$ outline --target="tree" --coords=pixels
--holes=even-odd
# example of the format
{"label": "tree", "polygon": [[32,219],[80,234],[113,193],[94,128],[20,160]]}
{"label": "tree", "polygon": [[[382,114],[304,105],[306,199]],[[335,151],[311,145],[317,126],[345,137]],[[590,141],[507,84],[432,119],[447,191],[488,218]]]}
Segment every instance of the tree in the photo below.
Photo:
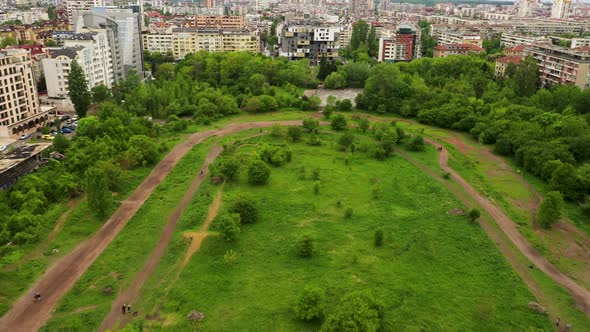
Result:
{"label": "tree", "polygon": [[227,157],[222,160],[219,166],[219,170],[221,174],[222,175],[223,175],[225,179],[232,180],[238,176],[241,164],[239,160],[237,158],[233,157]]}
{"label": "tree", "polygon": [[314,118],[307,118],[303,120],[303,127],[307,132],[311,133],[315,133],[318,131],[319,127],[319,120],[318,120]]}
{"label": "tree", "polygon": [[382,246],[384,238],[384,234],[383,230],[379,229],[377,231],[376,229],[374,236],[374,240],[375,246],[379,247]]}
{"label": "tree", "polygon": [[355,138],[353,133],[349,131],[347,131],[339,138],[338,143],[342,148],[344,150],[345,150],[353,144]]}
{"label": "tree", "polygon": [[574,107],[578,114],[583,114],[590,113],[590,89],[584,89],[575,99],[574,103]]}
{"label": "tree", "polygon": [[332,129],[337,131],[345,129],[347,125],[347,121],[345,117],[343,115],[339,114],[332,117],[331,124],[330,124]]}
{"label": "tree", "polygon": [[488,55],[497,53],[501,53],[503,51],[503,47],[501,45],[501,35],[500,35],[493,37],[484,39],[483,44],[482,42],[483,47]]}
{"label": "tree", "polygon": [[419,135],[414,135],[416,136],[413,136],[408,144],[408,148],[413,151],[422,151],[425,149],[425,145],[423,137]]}
{"label": "tree", "polygon": [[304,235],[297,241],[296,246],[296,252],[299,257],[306,258],[311,257],[313,253],[314,249],[314,241],[312,237],[308,235]]}
{"label": "tree", "polygon": [[321,57],[319,63],[319,69],[318,71],[317,78],[321,81],[325,80],[329,75],[337,70],[336,66],[332,61],[328,61],[326,57]]}
{"label": "tree", "polygon": [[539,209],[538,216],[538,220],[541,225],[546,228],[550,228],[552,224],[558,221],[560,217],[563,204],[563,199],[561,193],[557,191],[551,191],[546,194],[542,203]]}
{"label": "tree", "polygon": [[352,110],[352,103],[350,99],[344,99],[338,102],[338,108],[339,110],[344,112],[348,112]]}
{"label": "tree", "polygon": [[292,127],[288,127],[287,134],[292,140],[294,142],[296,142],[300,140],[302,135],[302,131],[301,127],[297,126],[290,126]]}
{"label": "tree", "polygon": [[63,154],[70,146],[71,145],[69,140],[62,134],[57,134],[59,135],[56,135],[53,141],[53,146],[55,150]]}
{"label": "tree", "polygon": [[264,161],[260,160],[255,160],[251,162],[251,163],[248,169],[248,180],[250,184],[259,185],[266,184],[270,175],[270,168]]}
{"label": "tree", "polygon": [[421,52],[424,57],[433,57],[433,50],[437,43],[436,39],[430,35],[430,26],[432,25],[425,20],[421,20],[418,24],[421,29],[420,37],[421,47]]}
{"label": "tree", "polygon": [[225,240],[229,242],[236,240],[241,230],[240,225],[241,221],[240,220],[240,215],[235,213],[226,214],[222,215],[219,219],[219,228]]}
{"label": "tree", "polygon": [[259,220],[260,214],[259,208],[254,199],[245,196],[242,196],[237,199],[233,201],[229,209],[229,213],[237,213],[240,217],[241,222],[245,224],[250,224],[254,223]]}
{"label": "tree", "polygon": [[370,126],[370,121],[365,117],[363,117],[359,119],[359,128],[364,134]]}
{"label": "tree", "polygon": [[338,72],[332,72],[332,73],[328,75],[325,79],[324,84],[325,88],[330,89],[341,89],[346,87],[347,83],[346,79],[344,75]]}
{"label": "tree", "polygon": [[549,185],[552,190],[558,191],[562,193],[565,198],[573,200],[580,198],[582,192],[581,188],[581,182],[577,174],[576,170],[574,166],[568,163],[563,163],[559,162],[559,163],[555,170],[551,173],[551,177],[549,181]]}
{"label": "tree", "polygon": [[531,56],[527,56],[521,63],[516,66],[515,71],[511,78],[514,80],[515,85],[515,91],[519,96],[523,97],[527,97],[532,96],[536,92],[539,85],[539,71],[536,59]]}
{"label": "tree", "polygon": [[18,45],[18,40],[15,38],[11,36],[7,36],[3,38],[0,43],[0,48],[6,48],[10,46],[14,46]]}
{"label": "tree", "polygon": [[366,45],[369,29],[368,24],[363,20],[358,20],[353,26],[351,37],[351,40],[349,45],[350,51],[355,51],[360,48],[362,44]]}
{"label": "tree", "polygon": [[94,103],[100,103],[105,101],[110,98],[111,98],[111,95],[109,90],[105,85],[101,84],[92,88],[91,93],[92,91],[92,99]]}
{"label": "tree", "polygon": [[377,36],[376,27],[372,23],[367,39],[367,45],[369,49],[369,52],[368,52],[371,57],[377,57],[377,56],[379,49],[379,39]]}
{"label": "tree", "polygon": [[108,187],[108,179],[104,171],[100,168],[96,166],[92,166],[85,171],[85,187],[87,195],[88,206],[95,214],[102,218],[106,216],[113,202],[112,195]]}
{"label": "tree", "polygon": [[129,143],[129,149],[127,153],[130,162],[132,166],[145,166],[154,164],[158,160],[159,154],[157,146],[154,141],[147,136],[143,135],[135,135],[130,138]]}
{"label": "tree", "polygon": [[323,303],[325,295],[324,291],[320,288],[316,286],[306,286],[303,292],[299,297],[294,307],[295,313],[298,319],[305,321],[311,321],[320,318],[323,314]]}
{"label": "tree", "polygon": [[381,328],[385,307],[383,303],[375,298],[372,294],[361,291],[357,291],[347,295],[342,299],[337,308],[325,321],[320,330],[322,332],[351,331],[357,331],[376,332]]}
{"label": "tree", "polygon": [[57,20],[58,18],[55,6],[50,6],[47,8],[47,12],[49,20]]}
{"label": "tree", "polygon": [[472,222],[474,222],[478,219],[480,218],[481,214],[480,210],[475,208],[473,209],[471,209],[469,213],[469,218],[470,218]]}
{"label": "tree", "polygon": [[74,105],[75,110],[78,117],[82,118],[86,116],[88,109],[91,103],[91,94],[88,88],[86,77],[82,68],[75,59],[71,63],[70,74],[69,72],[68,80],[69,96],[71,101]]}

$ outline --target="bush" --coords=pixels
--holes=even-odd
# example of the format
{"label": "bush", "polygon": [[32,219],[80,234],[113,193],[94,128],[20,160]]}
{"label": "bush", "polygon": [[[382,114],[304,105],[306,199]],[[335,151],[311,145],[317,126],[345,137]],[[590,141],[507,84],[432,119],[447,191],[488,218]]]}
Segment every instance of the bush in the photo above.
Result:
{"label": "bush", "polygon": [[239,172],[241,164],[239,160],[237,158],[233,157],[228,157],[221,160],[221,161],[218,167],[219,167],[219,173],[225,178],[229,180],[231,180],[238,177]]}
{"label": "bush", "polygon": [[154,141],[147,136],[143,135],[135,135],[130,138],[129,143],[129,149],[127,153],[129,160],[132,166],[145,166],[153,164],[158,160],[159,153],[158,148]]}
{"label": "bush", "polygon": [[294,307],[295,313],[298,319],[305,321],[311,321],[320,318],[323,314],[323,303],[325,295],[324,291],[318,287],[307,286],[299,297]]}
{"label": "bush", "polygon": [[251,163],[248,169],[248,180],[250,184],[259,185],[266,184],[270,176],[270,169],[268,165],[264,162],[260,160],[255,160],[251,162]]}
{"label": "bush", "polygon": [[349,131],[347,131],[339,138],[338,143],[342,149],[343,150],[345,150],[353,144],[355,138],[353,133]]}
{"label": "bush", "polygon": [[384,234],[383,230],[379,229],[375,231],[374,236],[374,240],[375,246],[379,247],[382,246],[384,238]]}
{"label": "bush", "polygon": [[312,118],[308,118],[303,120],[303,127],[307,132],[311,133],[315,133],[318,131],[319,127],[319,120]]}
{"label": "bush", "polygon": [[276,167],[281,166],[283,163],[290,162],[292,158],[292,153],[288,146],[283,144],[281,145],[274,145],[262,144],[257,151],[257,153],[261,160],[270,165]]}
{"label": "bush", "polygon": [[341,73],[337,72],[333,72],[329,75],[328,75],[324,81],[324,84],[325,88],[330,89],[340,89],[346,87],[347,81],[346,83],[346,78]]}
{"label": "bush", "polygon": [[295,126],[291,126],[293,127],[288,127],[287,134],[292,140],[294,142],[296,142],[300,140],[302,135],[302,131],[301,127]]}
{"label": "bush", "polygon": [[311,257],[313,253],[314,249],[314,241],[312,237],[308,235],[304,235],[297,241],[296,246],[296,252],[298,256],[304,258]]}
{"label": "bush", "polygon": [[220,217],[218,222],[220,231],[226,241],[232,241],[236,240],[240,232],[240,215],[236,213],[232,213],[230,214],[226,214]]}
{"label": "bush", "polygon": [[327,105],[324,109],[324,111],[322,113],[325,118],[328,119],[330,118],[333,112],[333,111],[332,107],[328,106]]}
{"label": "bush", "polygon": [[347,121],[345,117],[343,115],[339,114],[332,117],[331,123],[331,127],[333,130],[337,130],[337,131],[345,129],[347,126]]}
{"label": "bush", "polygon": [[234,265],[238,262],[239,258],[238,254],[234,251],[231,249],[230,249],[226,251],[223,258],[224,258],[224,263],[228,265]]}
{"label": "bush", "polygon": [[344,216],[346,219],[350,219],[352,217],[353,213],[353,209],[351,208],[347,208],[345,211]]}
{"label": "bush", "polygon": [[539,209],[538,216],[538,220],[541,225],[546,228],[550,228],[552,224],[558,221],[561,216],[561,212],[563,204],[563,198],[560,192],[556,191],[551,191],[546,194],[544,199]]}
{"label": "bush", "polygon": [[271,127],[271,131],[270,135],[274,137],[278,138],[283,136],[283,128],[278,124],[273,124]]}
{"label": "bush", "polygon": [[321,141],[316,133],[312,133],[309,137],[307,144],[313,146],[319,146],[321,145]]}
{"label": "bush", "polygon": [[373,295],[365,292],[354,292],[345,296],[341,301],[334,313],[329,316],[321,327],[320,331],[324,332],[341,331],[380,331],[384,312],[384,304],[374,298]]}
{"label": "bush", "polygon": [[339,110],[344,112],[348,112],[352,111],[352,104],[351,100],[347,99],[344,99],[337,103],[339,104],[337,105]]}
{"label": "bush", "polygon": [[417,135],[413,137],[412,138],[408,144],[408,149],[412,151],[424,151],[425,147],[425,145],[423,137],[419,135]]}
{"label": "bush", "polygon": [[468,215],[472,222],[474,222],[478,219],[480,218],[481,214],[480,210],[475,208],[471,210],[470,211]]}
{"label": "bush", "polygon": [[245,224],[250,224],[254,223],[259,220],[260,214],[259,207],[253,199],[246,197],[242,196],[234,201],[229,208],[229,212],[238,214],[240,217],[240,221]]}

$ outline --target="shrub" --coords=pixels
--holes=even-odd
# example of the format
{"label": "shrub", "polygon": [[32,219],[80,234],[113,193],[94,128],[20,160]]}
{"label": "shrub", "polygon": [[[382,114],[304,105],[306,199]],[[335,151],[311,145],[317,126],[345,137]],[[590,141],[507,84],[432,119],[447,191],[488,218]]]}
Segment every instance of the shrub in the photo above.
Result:
{"label": "shrub", "polygon": [[292,158],[292,154],[291,151],[287,145],[274,145],[262,144],[257,151],[257,153],[261,160],[272,166],[277,167],[283,164],[283,163],[290,162]]}
{"label": "shrub", "polygon": [[296,142],[300,140],[302,135],[302,131],[301,127],[295,126],[291,126],[293,127],[289,127],[287,131],[287,135],[291,138],[293,142]]}
{"label": "shrub", "polygon": [[239,173],[241,163],[240,162],[237,158],[233,157],[227,157],[229,158],[225,158],[220,162],[219,169],[220,174],[224,176],[225,179],[231,180],[237,177]]}
{"label": "shrub", "polygon": [[331,123],[331,127],[333,130],[337,130],[337,131],[345,129],[347,126],[347,121],[345,117],[343,115],[339,114],[332,117]]}
{"label": "shrub", "polygon": [[316,133],[312,133],[309,137],[307,144],[313,146],[319,146],[321,145],[321,141]]}
{"label": "shrub", "polygon": [[304,258],[311,257],[313,253],[314,249],[314,241],[312,237],[308,235],[304,235],[297,241],[296,246],[296,252],[298,256]]}
{"label": "shrub", "polygon": [[538,216],[538,220],[541,225],[546,228],[550,228],[552,224],[558,221],[560,217],[563,204],[563,198],[560,192],[556,191],[551,191],[546,194],[544,199],[539,209]]}
{"label": "shrub", "polygon": [[240,232],[240,215],[235,213],[227,214],[220,217],[218,222],[220,231],[226,241],[232,241],[236,240]]}
{"label": "shrub", "polygon": [[333,112],[333,108],[329,106],[326,106],[324,109],[324,111],[322,113],[325,118],[328,119],[330,118]]}
{"label": "shrub", "polygon": [[229,212],[238,214],[240,217],[240,221],[245,224],[250,224],[255,222],[259,220],[260,214],[259,208],[255,201],[248,197],[242,196],[234,201],[229,208]]}
{"label": "shrub", "polygon": [[354,292],[345,296],[341,301],[334,313],[329,316],[321,327],[320,331],[324,332],[339,331],[377,331],[381,329],[384,311],[384,304],[374,298],[372,294],[365,292]]}
{"label": "shrub", "polygon": [[312,118],[308,118],[303,120],[303,127],[307,132],[312,133],[317,132],[319,128],[319,120]]}
{"label": "shrub", "polygon": [[270,135],[274,137],[278,138],[283,136],[283,131],[282,127],[278,124],[273,124],[271,127],[271,131]]}
{"label": "shrub", "polygon": [[299,297],[294,307],[294,311],[298,319],[305,321],[311,321],[317,319],[321,317],[323,313],[323,303],[325,295],[324,291],[320,287],[306,286],[303,292]]}
{"label": "shrub", "polygon": [[478,219],[480,218],[481,214],[480,210],[475,208],[471,210],[470,210],[469,214],[469,218],[470,218],[472,222],[474,222]]}
{"label": "shrub", "polygon": [[338,143],[344,151],[346,148],[350,147],[354,141],[354,137],[355,138],[353,133],[349,131],[347,131],[339,138]]}
{"label": "shrub", "polygon": [[224,261],[225,264],[230,265],[234,265],[238,262],[239,258],[238,254],[234,251],[231,249],[230,249],[226,251],[223,257]]}
{"label": "shrub", "polygon": [[250,184],[259,185],[266,184],[270,175],[270,169],[268,165],[264,162],[260,160],[255,160],[251,162],[251,163],[248,169],[248,180]]}
{"label": "shrub", "polygon": [[351,208],[347,208],[344,213],[344,217],[347,219],[350,219],[352,217],[353,213],[353,209]]}
{"label": "shrub", "polygon": [[423,137],[421,135],[417,135],[413,137],[412,138],[408,144],[408,148],[413,151],[424,151],[425,147],[425,145]]}
{"label": "shrub", "polygon": [[353,106],[351,100],[347,99],[342,99],[338,104],[338,108],[340,111],[347,112],[351,111]]}
{"label": "shrub", "polygon": [[384,234],[383,230],[379,229],[375,231],[374,236],[374,240],[375,246],[379,247],[382,246],[384,238]]}

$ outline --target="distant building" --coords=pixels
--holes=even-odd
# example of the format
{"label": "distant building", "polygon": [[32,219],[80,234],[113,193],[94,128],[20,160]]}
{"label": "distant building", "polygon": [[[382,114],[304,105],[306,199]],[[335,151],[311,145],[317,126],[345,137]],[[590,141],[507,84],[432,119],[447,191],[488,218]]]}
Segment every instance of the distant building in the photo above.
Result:
{"label": "distant building", "polygon": [[519,0],[518,3],[518,16],[521,17],[529,17],[533,16],[533,13],[537,6],[538,2],[538,0]]}
{"label": "distant building", "polygon": [[17,183],[18,179],[29,173],[33,172],[37,168],[45,163],[41,155],[41,153],[51,146],[51,143],[38,143],[34,144],[28,144],[18,147],[13,151],[6,153],[0,160],[0,190],[5,190]]}
{"label": "distant building", "polygon": [[49,53],[46,47],[42,45],[21,45],[17,46],[14,46],[5,50],[6,53],[11,54],[11,52],[20,52],[23,50],[27,52],[28,60],[31,64],[31,67],[33,71],[33,76],[36,82],[39,82],[42,78],[44,76],[42,64],[42,60],[49,57]]}
{"label": "distant building", "polygon": [[244,28],[245,25],[243,16],[210,16],[197,15],[195,18],[193,27],[198,28],[205,28],[228,29],[239,29]]}
{"label": "distant building", "polygon": [[329,60],[334,60],[339,58],[340,42],[340,34],[341,28],[338,26],[322,26],[314,23],[303,25],[285,25],[280,32],[279,41],[279,56],[283,56],[289,58],[290,60],[309,59],[312,65],[318,64],[320,59],[324,57]]}
{"label": "distant building", "polygon": [[42,126],[48,119],[48,112],[41,109],[38,101],[36,83],[32,67],[32,63],[26,50],[11,50],[9,51],[0,51],[0,137],[7,138],[15,138],[22,134],[36,131],[37,127]]}
{"label": "distant building", "polygon": [[481,47],[483,42],[481,36],[478,34],[466,32],[457,32],[453,31],[437,30],[433,35],[439,45],[446,44],[473,44]]}
{"label": "distant building", "polygon": [[389,38],[381,38],[379,42],[379,52],[377,57],[379,62],[392,62],[409,61],[420,56],[420,39],[419,30],[413,27],[406,25],[401,25],[396,31],[393,37]]}
{"label": "distant building", "polygon": [[104,4],[103,0],[66,0],[66,5],[67,15],[70,23],[73,24],[76,20],[79,15],[83,12],[91,10],[92,7],[99,6],[103,6]]}
{"label": "distant building", "polygon": [[571,5],[571,0],[552,0],[551,18],[561,19],[565,19],[568,18]]}
{"label": "distant building", "polygon": [[504,54],[507,56],[522,56],[525,48],[525,45],[521,45],[523,44],[519,45],[518,45],[510,47],[506,47],[504,50]]}
{"label": "distant building", "polygon": [[512,47],[520,45],[528,45],[538,43],[550,42],[545,37],[525,35],[523,34],[515,34],[503,33],[501,37],[501,45],[505,47]]}
{"label": "distant building", "polygon": [[583,89],[590,88],[590,48],[583,48],[573,49],[546,44],[537,44],[529,46],[525,49],[524,54],[532,56],[538,61],[540,78],[543,85],[548,86],[556,84],[562,84],[575,85]]}
{"label": "distant building", "polygon": [[520,64],[523,58],[522,56],[506,56],[497,59],[495,65],[495,76],[498,77],[503,77],[505,74],[508,64],[512,63],[516,64]]}
{"label": "distant building", "polygon": [[444,57],[452,55],[467,55],[471,53],[480,53],[484,51],[484,49],[474,44],[448,44],[444,45],[439,45],[434,47],[433,57],[437,58],[440,57]]}

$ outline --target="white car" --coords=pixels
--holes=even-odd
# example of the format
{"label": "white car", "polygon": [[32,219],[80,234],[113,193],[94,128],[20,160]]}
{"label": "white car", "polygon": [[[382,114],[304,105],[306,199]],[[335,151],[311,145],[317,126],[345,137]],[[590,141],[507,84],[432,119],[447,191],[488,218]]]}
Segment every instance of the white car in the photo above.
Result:
{"label": "white car", "polygon": [[4,145],[0,145],[0,152],[2,152],[6,150],[8,148]]}
{"label": "white car", "polygon": [[22,140],[24,140],[30,137],[32,135],[28,133],[24,133],[26,134],[21,135],[19,139]]}

